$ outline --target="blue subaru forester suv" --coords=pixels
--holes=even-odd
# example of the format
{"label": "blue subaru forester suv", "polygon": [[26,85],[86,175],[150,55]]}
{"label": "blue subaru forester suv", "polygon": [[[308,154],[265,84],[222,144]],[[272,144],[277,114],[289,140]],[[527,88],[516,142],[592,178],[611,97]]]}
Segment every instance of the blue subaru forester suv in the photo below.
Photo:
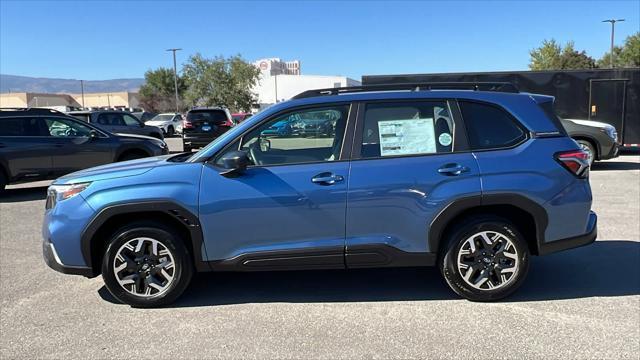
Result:
{"label": "blue subaru forester suv", "polygon": [[[106,287],[118,300],[136,307],[162,306],[175,300],[184,291],[195,271],[250,271],[425,266],[438,266],[450,287],[462,297],[476,301],[497,300],[509,295],[521,285],[528,271],[530,256],[546,254],[591,243],[596,239],[596,214],[590,211],[592,199],[588,177],[589,167],[586,154],[567,136],[553,110],[553,97],[520,93],[511,84],[461,83],[453,84],[419,84],[328,89],[306,92],[268,109],[237,126],[196,153],[143,159],[91,168],[59,178],[49,187],[43,229],[45,262],[56,271],[93,277],[102,274]],[[273,124],[303,120],[309,123],[332,123],[333,131],[316,136],[266,136]]]}

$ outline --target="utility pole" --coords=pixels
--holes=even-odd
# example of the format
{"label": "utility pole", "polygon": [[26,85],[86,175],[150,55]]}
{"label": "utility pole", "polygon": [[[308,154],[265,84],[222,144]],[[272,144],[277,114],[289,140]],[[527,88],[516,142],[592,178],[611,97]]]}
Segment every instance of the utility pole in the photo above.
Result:
{"label": "utility pole", "polygon": [[615,23],[618,22],[622,22],[626,20],[624,19],[608,19],[606,20],[601,21],[603,22],[607,22],[611,23],[611,33],[610,54],[610,67],[614,69],[614,41]]}
{"label": "utility pole", "polygon": [[173,54],[173,58],[174,78],[175,98],[176,113],[180,112],[179,111],[178,87],[177,81],[177,77],[176,56],[176,51],[179,51],[183,49],[179,48],[172,48],[170,49],[165,50],[167,51],[171,51]]}
{"label": "utility pole", "polygon": [[80,80],[81,88],[82,103],[82,107],[84,110],[85,106],[84,91],[84,84],[83,80]]}
{"label": "utility pole", "polygon": [[278,88],[277,79],[277,75],[278,74],[274,75],[275,83],[275,103],[278,103]]}

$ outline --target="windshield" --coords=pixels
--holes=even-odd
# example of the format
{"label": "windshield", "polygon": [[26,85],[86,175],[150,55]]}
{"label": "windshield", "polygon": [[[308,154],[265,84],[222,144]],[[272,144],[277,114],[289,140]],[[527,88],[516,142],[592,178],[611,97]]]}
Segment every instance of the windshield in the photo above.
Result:
{"label": "windshield", "polygon": [[162,115],[157,115],[150,120],[151,121],[170,121],[173,119],[174,115],[172,114],[160,114]]}

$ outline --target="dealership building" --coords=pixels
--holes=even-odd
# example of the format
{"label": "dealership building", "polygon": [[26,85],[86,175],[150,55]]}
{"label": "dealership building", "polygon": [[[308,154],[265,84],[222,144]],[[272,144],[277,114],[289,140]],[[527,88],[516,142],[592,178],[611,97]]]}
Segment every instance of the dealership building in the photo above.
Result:
{"label": "dealership building", "polygon": [[139,95],[135,92],[124,92],[96,93],[72,94],[40,93],[26,92],[13,92],[0,94],[0,107],[9,108],[44,107],[92,108],[139,108]]}
{"label": "dealership building", "polygon": [[253,90],[257,96],[259,105],[262,108],[278,102],[285,101],[302,92],[313,89],[342,87],[349,86],[359,86],[361,83],[359,81],[343,76],[305,75],[301,74],[301,64],[299,60],[289,61],[283,61],[278,58],[269,58],[255,61],[253,64],[261,70],[261,77],[259,83]]}

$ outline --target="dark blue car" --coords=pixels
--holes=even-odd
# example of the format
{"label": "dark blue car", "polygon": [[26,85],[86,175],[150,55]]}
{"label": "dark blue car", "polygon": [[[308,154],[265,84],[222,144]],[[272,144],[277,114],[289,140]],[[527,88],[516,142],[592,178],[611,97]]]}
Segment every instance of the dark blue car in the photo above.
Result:
{"label": "dark blue car", "polygon": [[[592,243],[596,237],[596,215],[592,212],[588,156],[566,133],[552,111],[553,97],[520,93],[508,86],[452,85],[453,91],[440,84],[437,91],[427,85],[346,88],[307,92],[263,111],[225,133],[197,153],[157,157],[91,168],[57,179],[49,189],[43,231],[44,260],[55,270],[92,277],[101,274],[107,287],[118,300],[139,307],[161,306],[178,299],[196,271],[256,271],[423,266],[437,266],[454,292],[473,301],[498,300],[511,294],[524,282],[532,255],[543,255]],[[267,138],[264,133],[291,115],[303,119],[325,116],[335,124],[328,137]]]}

